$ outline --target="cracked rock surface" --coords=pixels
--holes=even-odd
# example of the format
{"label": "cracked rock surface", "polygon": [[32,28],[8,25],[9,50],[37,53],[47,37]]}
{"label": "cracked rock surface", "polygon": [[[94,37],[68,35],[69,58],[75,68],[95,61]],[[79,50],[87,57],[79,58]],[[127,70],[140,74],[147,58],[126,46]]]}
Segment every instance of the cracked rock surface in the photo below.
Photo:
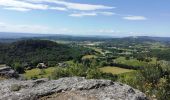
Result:
{"label": "cracked rock surface", "polygon": [[66,78],[61,78],[57,80],[40,79],[36,80],[32,80],[22,81],[14,79],[12,79],[0,81],[0,100],[49,100],[147,100],[147,99],[146,95],[138,90],[134,89],[131,87],[127,85],[116,82],[113,82],[109,80],[90,79],[86,79],[82,77],[68,77]]}

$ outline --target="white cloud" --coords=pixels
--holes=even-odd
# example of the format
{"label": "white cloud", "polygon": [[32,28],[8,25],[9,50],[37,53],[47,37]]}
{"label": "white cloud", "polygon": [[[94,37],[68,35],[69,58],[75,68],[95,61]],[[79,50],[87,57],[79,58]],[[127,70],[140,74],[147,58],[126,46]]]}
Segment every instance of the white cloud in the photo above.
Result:
{"label": "white cloud", "polygon": [[[0,7],[4,8],[2,9],[11,10],[20,11],[25,12],[23,11],[38,10],[52,10],[63,11],[67,11],[73,14],[68,15],[70,16],[79,17],[86,16],[92,16],[101,15],[110,16],[115,14],[104,10],[107,10],[115,8],[115,7],[108,6],[95,4],[78,3],[70,2],[62,0],[0,0]],[[73,13],[76,11],[78,13]],[[86,12],[81,12],[84,11]],[[101,10],[103,11],[100,11]]]}
{"label": "white cloud", "polygon": [[[90,4],[76,3],[68,2],[60,0],[21,0],[23,1],[19,0],[0,0],[0,5],[2,6],[16,8],[22,8],[33,9],[37,9],[44,10],[49,8],[49,5],[46,4],[46,5],[43,3],[50,3],[57,4],[55,5],[57,6],[52,8],[59,10],[57,9],[61,10],[62,9],[63,11],[64,7],[65,7],[66,10],[66,8],[68,9],[77,10],[86,11],[99,10],[103,10],[112,9],[116,7],[104,6],[106,5],[98,5]],[[65,6],[62,8],[60,8],[57,5]]]}
{"label": "white cloud", "polygon": [[97,10],[106,9],[112,9],[115,7],[111,7],[102,5],[98,5],[84,4],[76,3],[72,3],[61,1],[56,1],[57,4],[61,4],[65,5],[68,9],[72,9],[76,10],[87,11]]}
{"label": "white cloud", "polygon": [[4,23],[2,22],[0,22],[0,26],[4,25]]}
{"label": "white cloud", "polygon": [[89,4],[81,3],[75,3],[62,0],[25,0],[33,3],[41,3],[46,2],[51,3],[55,3],[55,4],[64,6],[68,9],[78,10],[82,11],[86,11],[99,10],[103,10],[112,9],[116,7],[113,7],[102,5]]}
{"label": "white cloud", "polygon": [[125,16],[127,17],[123,17],[123,19],[130,20],[135,20],[133,21],[142,20],[147,20],[147,18],[143,16]]}
{"label": "white cloud", "polygon": [[79,13],[75,13],[68,15],[74,17],[78,17],[91,16],[97,16],[97,13],[93,12],[89,12],[85,13],[86,12],[83,12]]}
{"label": "white cloud", "polygon": [[116,14],[112,12],[111,12],[99,12],[97,13],[107,16],[111,16]]}
{"label": "white cloud", "polygon": [[[7,8],[5,9],[9,8],[8,9],[14,8],[17,10],[22,8],[25,9],[33,9],[46,10],[48,7],[48,5],[40,4],[34,4],[22,1],[14,0],[0,0],[0,6],[3,6]],[[18,9],[16,9],[17,7]]]}
{"label": "white cloud", "polygon": [[3,9],[10,10],[21,11],[25,12],[26,11],[30,11],[30,9],[24,8],[12,7],[7,7],[9,8],[5,8]]}
{"label": "white cloud", "polygon": [[54,10],[63,11],[67,11],[69,9],[62,7],[51,7],[48,9]]}
{"label": "white cloud", "polygon": [[79,17],[90,16],[95,16],[99,15],[110,16],[115,14],[116,13],[108,12],[98,12],[92,11],[94,12],[79,12],[70,14],[69,16],[75,17]]}

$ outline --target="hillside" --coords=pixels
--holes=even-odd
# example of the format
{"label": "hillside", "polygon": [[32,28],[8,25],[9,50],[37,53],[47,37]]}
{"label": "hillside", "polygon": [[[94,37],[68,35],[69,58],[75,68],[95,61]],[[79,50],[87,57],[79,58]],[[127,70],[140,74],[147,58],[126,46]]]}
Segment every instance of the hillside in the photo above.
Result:
{"label": "hillside", "polygon": [[14,42],[10,44],[0,44],[0,63],[5,63],[10,65],[16,62],[24,63],[25,64],[34,65],[34,66],[41,62],[47,63],[56,64],[56,62],[58,62],[70,60],[75,58],[81,55],[80,50],[77,48],[73,48],[69,46],[46,40],[21,40],[23,41]]}

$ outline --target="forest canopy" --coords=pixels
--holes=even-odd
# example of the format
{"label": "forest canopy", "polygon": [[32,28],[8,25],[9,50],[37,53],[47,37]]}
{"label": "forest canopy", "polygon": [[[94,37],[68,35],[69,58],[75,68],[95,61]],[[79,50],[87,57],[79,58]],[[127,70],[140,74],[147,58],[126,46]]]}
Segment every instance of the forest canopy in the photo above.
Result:
{"label": "forest canopy", "polygon": [[30,65],[35,66],[39,63],[41,62],[48,63],[52,63],[56,64],[58,62],[64,61],[71,60],[79,58],[81,58],[82,55],[86,53],[90,51],[89,50],[81,47],[72,47],[67,45],[61,44],[56,43],[56,42],[45,40],[21,40],[23,41],[19,41],[8,44],[9,43],[5,44],[3,43],[2,45],[0,42],[0,63],[4,63],[10,65],[11,65],[16,62],[23,63],[27,65]]}

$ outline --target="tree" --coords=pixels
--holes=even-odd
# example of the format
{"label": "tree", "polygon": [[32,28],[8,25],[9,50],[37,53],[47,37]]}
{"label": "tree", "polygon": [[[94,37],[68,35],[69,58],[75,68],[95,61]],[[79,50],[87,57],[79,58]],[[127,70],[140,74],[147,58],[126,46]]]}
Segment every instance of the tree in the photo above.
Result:
{"label": "tree", "polygon": [[86,75],[86,69],[88,69],[81,64],[75,64],[67,68],[67,70],[71,76],[76,76],[85,77]]}
{"label": "tree", "polygon": [[15,70],[20,74],[24,73],[25,71],[23,66],[22,68],[22,64],[18,62],[15,62],[13,65],[14,70]]}
{"label": "tree", "polygon": [[51,79],[56,79],[64,77],[69,77],[70,75],[70,74],[67,70],[63,68],[57,67],[54,72],[53,72],[51,76],[53,78]]}
{"label": "tree", "polygon": [[102,78],[102,72],[97,68],[90,68],[87,70],[87,74],[86,78],[91,79],[98,79]]}

